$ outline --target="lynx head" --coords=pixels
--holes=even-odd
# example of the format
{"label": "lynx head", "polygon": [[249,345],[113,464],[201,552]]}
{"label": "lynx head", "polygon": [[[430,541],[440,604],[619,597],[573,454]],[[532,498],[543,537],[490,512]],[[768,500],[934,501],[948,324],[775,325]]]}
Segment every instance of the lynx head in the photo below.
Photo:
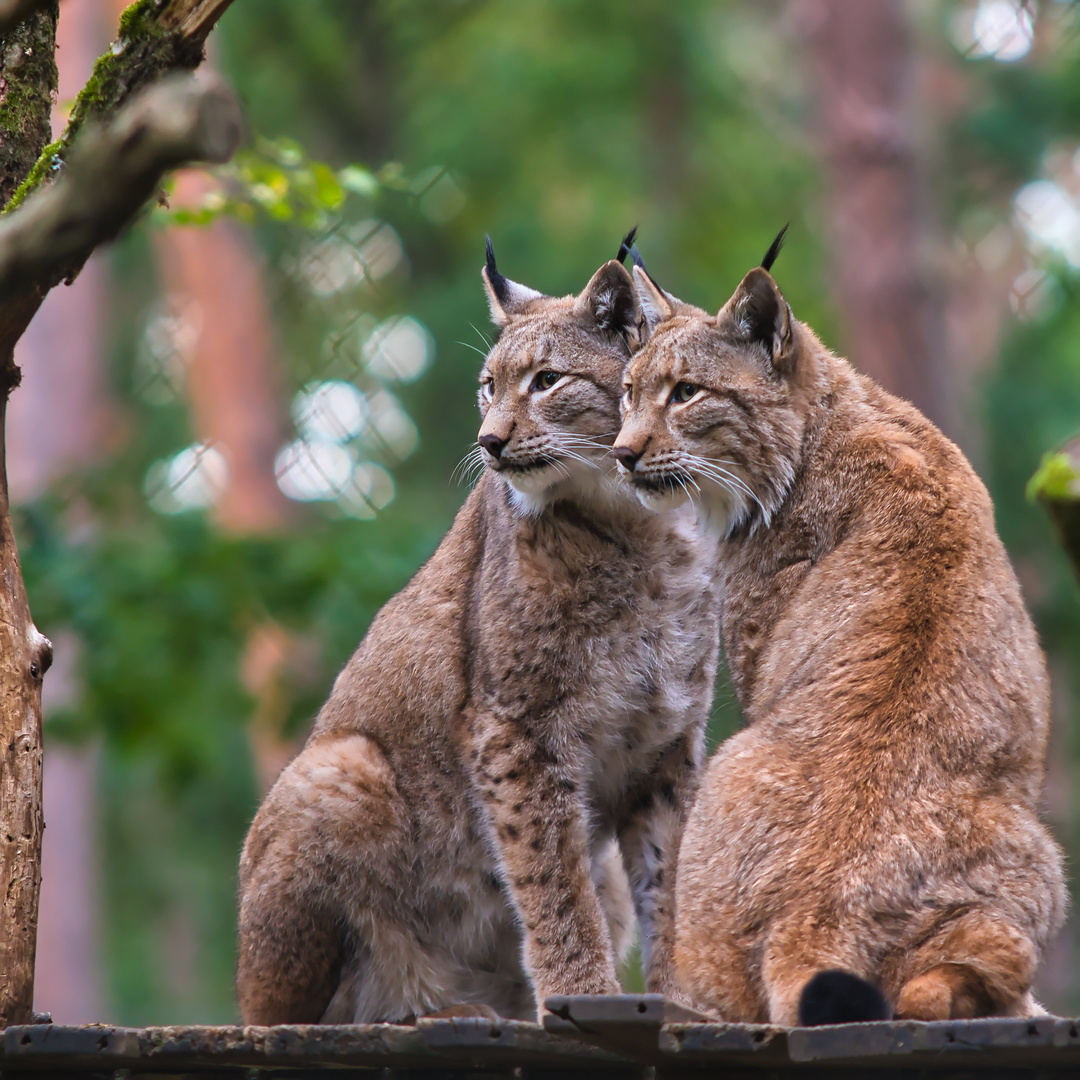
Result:
{"label": "lynx head", "polygon": [[553,298],[507,279],[497,269],[489,239],[483,277],[494,323],[502,329],[499,339],[487,355],[480,376],[479,404],[483,419],[478,436],[478,454],[484,465],[507,484],[514,506],[524,514],[537,514],[556,499],[617,498],[621,485],[609,461],[610,447],[620,424],[619,406],[626,363],[638,339],[640,315],[630,274],[616,258],[599,268],[579,295]]}
{"label": "lynx head", "polygon": [[760,267],[751,270],[715,316],[676,299],[660,289],[639,263],[633,273],[646,343],[627,368],[623,401],[623,426],[612,451],[645,506],[659,511],[691,500],[699,505],[708,524],[725,537],[738,529],[765,527],[782,504],[793,479],[804,426],[808,361],[817,339],[793,315],[769,271],[781,243],[783,230]]}

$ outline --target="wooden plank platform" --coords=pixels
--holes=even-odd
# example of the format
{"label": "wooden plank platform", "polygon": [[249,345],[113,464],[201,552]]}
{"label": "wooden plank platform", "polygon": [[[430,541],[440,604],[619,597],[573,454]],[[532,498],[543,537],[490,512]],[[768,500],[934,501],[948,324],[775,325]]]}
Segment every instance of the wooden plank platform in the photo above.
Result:
{"label": "wooden plank platform", "polygon": [[1080,1034],[1075,1020],[1062,1019],[876,1023],[787,1030],[765,1026],[704,1022],[657,995],[549,998],[545,1024],[479,1019],[423,1019],[415,1025],[240,1026],[131,1028],[40,1024],[8,1028],[0,1034],[0,1076],[5,1080],[38,1077],[224,1077],[267,1080],[273,1077],[365,1077],[389,1080],[580,1077],[584,1080],[674,1080],[715,1076],[741,1080],[823,1080],[827,1077],[930,1078],[997,1080],[1025,1077],[1052,1080],[1080,1077]]}

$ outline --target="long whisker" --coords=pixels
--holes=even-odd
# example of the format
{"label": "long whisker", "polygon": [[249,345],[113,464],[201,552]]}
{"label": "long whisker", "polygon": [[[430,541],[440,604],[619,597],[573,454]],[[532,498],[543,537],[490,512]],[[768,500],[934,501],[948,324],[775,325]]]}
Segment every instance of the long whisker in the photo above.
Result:
{"label": "long whisker", "polygon": [[567,480],[571,478],[571,474],[569,470],[562,462],[557,459],[549,459],[549,464],[561,472]]}
{"label": "long whisker", "polygon": [[712,463],[703,462],[698,465],[699,470],[705,475],[710,476],[714,478],[722,476],[731,484],[750,496],[754,495],[753,491],[749,487],[740,477],[730,471]]}
{"label": "long whisker", "polygon": [[700,489],[691,477],[680,475],[677,478],[679,483],[689,500],[694,503],[694,493],[690,491],[687,482],[692,484],[696,492],[700,495]]}
{"label": "long whisker", "polygon": [[462,341],[455,342],[473,351],[486,358],[487,356],[487,352],[478,348],[470,343]]}
{"label": "long whisker", "polygon": [[725,485],[750,497],[756,497],[751,489],[736,475],[716,465],[705,463],[697,464],[697,470],[704,476],[719,482],[722,481]]}
{"label": "long whisker", "polygon": [[[457,481],[471,485],[484,467],[484,461],[481,448],[474,445],[461,460],[451,474],[450,483]],[[467,481],[466,476],[471,476]]]}
{"label": "long whisker", "polygon": [[594,461],[587,458],[563,446],[558,446],[559,452],[566,457],[575,460],[592,468],[598,468],[598,464]]}
{"label": "long whisker", "polygon": [[484,343],[488,352],[493,348],[493,343],[480,329],[470,322],[470,326],[478,335],[483,343]]}
{"label": "long whisker", "polygon": [[724,468],[715,461],[711,459],[700,458],[695,455],[687,455],[696,459],[700,472],[726,487],[734,493],[736,490],[744,494],[755,502],[764,515],[768,516],[768,512],[761,500],[749,485],[735,474]]}

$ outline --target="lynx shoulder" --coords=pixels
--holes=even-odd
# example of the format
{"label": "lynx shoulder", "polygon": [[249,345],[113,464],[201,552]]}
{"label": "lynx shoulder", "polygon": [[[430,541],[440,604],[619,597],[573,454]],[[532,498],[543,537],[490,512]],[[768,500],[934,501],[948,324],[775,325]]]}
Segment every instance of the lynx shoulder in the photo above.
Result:
{"label": "lynx shoulder", "polygon": [[716,574],[722,597],[722,635],[730,671],[748,725],[712,758],[682,842],[677,893],[676,969],[688,993],[729,1020],[787,1024],[871,1018],[868,1013],[923,1020],[1035,1013],[1031,985],[1036,966],[1064,917],[1063,857],[1037,815],[1047,738],[1049,702],[1044,660],[1008,558],[995,531],[989,495],[959,450],[911,405],[890,395],[828,351],[793,314],[766,268],[758,268],[715,316],[680,302],[634,270],[649,339],[628,368],[626,419],[613,451],[646,503],[660,510],[693,498],[721,542]]}
{"label": "lynx shoulder", "polygon": [[[478,391],[483,420],[476,452],[483,474],[438,550],[404,590],[385,606],[336,682],[305,747],[267,796],[249,832],[240,867],[239,1000],[246,1023],[392,1021],[466,1003],[487,1005],[506,1017],[535,1018],[547,994],[617,992],[617,956],[634,916],[641,927],[651,987],[670,990],[675,860],[685,814],[697,780],[718,647],[711,561],[690,521],[647,515],[616,475],[609,448],[617,429],[623,374],[639,319],[630,276],[617,260],[604,264],[579,296],[550,298],[502,277],[489,250],[484,280],[500,339],[485,359]],[[624,902],[629,881],[634,915]]]}

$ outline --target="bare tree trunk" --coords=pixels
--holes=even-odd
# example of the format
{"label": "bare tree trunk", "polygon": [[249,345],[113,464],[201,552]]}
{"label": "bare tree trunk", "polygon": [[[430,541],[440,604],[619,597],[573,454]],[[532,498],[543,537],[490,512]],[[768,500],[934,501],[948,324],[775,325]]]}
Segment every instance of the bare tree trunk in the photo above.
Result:
{"label": "bare tree trunk", "polygon": [[[0,1027],[31,1020],[40,877],[40,860],[43,825],[42,802],[41,684],[52,657],[52,646],[33,626],[9,515],[7,487],[0,450],[0,687],[3,693],[2,729],[0,733]],[[0,447],[3,447],[8,387],[0,395]]]}
{"label": "bare tree trunk", "polygon": [[[75,659],[79,643],[72,633],[49,627],[58,655],[43,693],[44,742],[43,803],[45,826],[35,972],[34,1010],[51,1014],[57,1023],[86,1023],[105,1019],[98,896],[96,744],[68,746],[49,739],[49,708],[72,703],[79,696]],[[108,289],[106,262],[93,257],[71,287],[52,292],[16,348],[15,358],[23,374],[19,392],[12,397],[8,416],[9,485],[13,503],[36,498],[60,477],[98,462],[106,446],[110,416],[101,334]],[[120,11],[106,11],[100,0],[64,0],[57,32],[58,92],[53,114],[53,130],[63,127],[63,103],[73,100],[91,73],[96,58],[106,49]]]}
{"label": "bare tree trunk", "polygon": [[[234,103],[223,90],[174,86],[147,91],[111,127],[101,128],[56,184],[0,220],[0,511],[0,1027],[30,1021],[32,1012],[42,830],[41,684],[52,657],[52,646],[33,626],[11,526],[5,456],[7,400],[20,380],[13,349],[51,287],[78,274],[95,245],[115,236],[151,194],[165,170],[190,160],[225,160],[235,147],[240,131]],[[108,52],[95,67],[94,93],[80,96],[64,136],[69,141],[88,119],[105,122],[131,97],[172,70],[198,67],[206,36],[230,0],[137,0],[121,22],[122,48]],[[45,152],[55,73],[56,0],[0,39],[0,192],[7,210],[52,176],[55,157],[68,143]]]}
{"label": "bare tree trunk", "polygon": [[[219,221],[208,228],[175,227],[161,235],[158,246],[161,269],[168,291],[196,313],[200,330],[187,361],[187,387],[193,425],[200,439],[221,451],[228,465],[228,484],[214,508],[214,516],[224,530],[238,535],[280,531],[293,517],[292,507],[276,484],[273,470],[274,456],[286,438],[280,405],[271,318],[258,259],[242,226],[232,221]],[[296,745],[282,734],[289,702],[281,693],[283,672],[294,644],[286,629],[267,621],[253,630],[243,659],[243,681],[257,704],[248,728],[259,786],[265,791],[296,752]],[[174,198],[179,205],[197,202],[206,191],[206,178],[194,169],[179,176]]]}
{"label": "bare tree trunk", "polygon": [[[10,522],[4,448],[7,400],[19,379],[10,343],[0,354],[0,692],[4,696],[0,723],[0,1027],[31,1019],[43,824],[42,801],[41,680],[51,661],[51,645],[33,626]],[[6,33],[0,44],[0,203],[6,203],[50,139],[51,98],[56,89],[57,70],[54,60],[57,7],[55,2]]]}
{"label": "bare tree trunk", "polygon": [[[193,425],[200,438],[223,453],[229,469],[227,485],[213,511],[219,523],[231,533],[255,533],[279,530],[291,517],[290,506],[274,480],[273,458],[285,440],[278,395],[270,315],[257,257],[240,224],[221,219],[207,228],[173,227],[159,237],[160,269],[169,293],[191,305],[198,314],[199,332],[187,362],[186,375]],[[174,198],[178,205],[196,202],[207,190],[207,178],[193,169],[179,175]]]}
{"label": "bare tree trunk", "polygon": [[811,68],[827,184],[836,290],[844,321],[846,350],[854,365],[893,392],[913,402],[948,433],[956,428],[945,354],[941,292],[930,285],[923,255],[929,232],[913,131],[915,60],[904,0],[800,0],[795,11],[811,46]]}

